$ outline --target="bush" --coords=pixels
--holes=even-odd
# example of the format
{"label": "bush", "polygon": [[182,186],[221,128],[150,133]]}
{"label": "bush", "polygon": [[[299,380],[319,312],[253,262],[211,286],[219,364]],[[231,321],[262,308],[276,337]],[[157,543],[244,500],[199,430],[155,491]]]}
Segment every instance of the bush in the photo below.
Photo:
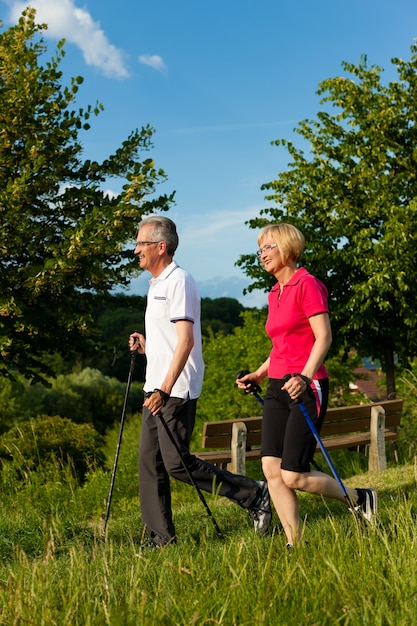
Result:
{"label": "bush", "polygon": [[[99,371],[91,368],[85,368],[81,372],[59,377],[53,381],[51,389],[46,392],[44,403],[44,413],[51,415],[62,415],[78,423],[92,423],[98,432],[103,433],[111,426],[120,419],[126,389],[126,385],[116,379],[105,376]],[[131,385],[127,412],[135,412],[141,405],[143,398],[141,384],[135,383]]]}
{"label": "bush", "polygon": [[[102,434],[116,422],[120,421],[126,388],[126,384],[104,375],[100,371],[90,368],[86,368],[78,372],[66,375],[60,375],[50,381],[49,387],[40,383],[32,384],[21,376],[16,376],[16,380],[12,382],[5,379],[0,380],[0,431],[4,432],[10,428],[29,419],[44,415],[65,417],[79,424],[90,423]],[[137,374],[136,372],[130,390],[127,412],[132,413],[140,409],[143,398],[142,383],[136,382]]]}
{"label": "bush", "polygon": [[102,436],[89,424],[75,424],[71,420],[57,416],[42,416],[14,427],[0,438],[0,459],[3,459],[3,463],[11,462],[22,477],[29,471],[39,468],[45,469],[48,464],[70,464],[79,480],[83,481],[89,469],[95,467],[103,467],[105,462],[104,443]]}

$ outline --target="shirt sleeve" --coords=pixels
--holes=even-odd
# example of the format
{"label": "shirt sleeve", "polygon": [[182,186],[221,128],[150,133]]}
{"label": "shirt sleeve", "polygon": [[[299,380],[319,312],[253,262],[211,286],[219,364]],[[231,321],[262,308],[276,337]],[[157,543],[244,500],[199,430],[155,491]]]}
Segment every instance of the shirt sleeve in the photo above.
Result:
{"label": "shirt sleeve", "polygon": [[169,317],[171,322],[181,321],[183,320],[190,321],[193,323],[196,321],[197,309],[200,300],[196,284],[193,278],[184,271],[173,284],[170,296],[170,306]]}
{"label": "shirt sleeve", "polygon": [[300,292],[301,297],[300,299],[303,310],[307,318],[323,313],[329,313],[328,300],[328,293],[327,289],[323,283],[313,276],[309,274],[302,283],[302,286]]}

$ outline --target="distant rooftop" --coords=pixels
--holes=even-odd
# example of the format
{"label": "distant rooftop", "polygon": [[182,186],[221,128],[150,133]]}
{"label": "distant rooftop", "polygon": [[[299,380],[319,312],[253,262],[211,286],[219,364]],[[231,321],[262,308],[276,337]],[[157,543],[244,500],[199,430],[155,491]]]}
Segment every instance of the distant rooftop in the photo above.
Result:
{"label": "distant rooftop", "polygon": [[364,366],[354,369],[354,374],[364,376],[364,378],[357,378],[350,386],[351,391],[356,391],[367,395],[372,402],[385,399],[386,393],[384,386],[378,385],[378,382],[384,379],[384,376],[379,369],[379,365],[373,364],[373,369],[371,369],[368,362],[368,366]]}

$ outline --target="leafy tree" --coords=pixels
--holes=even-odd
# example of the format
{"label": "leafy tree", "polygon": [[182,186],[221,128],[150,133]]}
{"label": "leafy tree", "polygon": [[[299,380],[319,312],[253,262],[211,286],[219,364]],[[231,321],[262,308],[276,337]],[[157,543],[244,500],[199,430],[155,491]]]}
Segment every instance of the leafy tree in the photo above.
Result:
{"label": "leafy tree", "polygon": [[[128,346],[129,333],[135,330],[144,331],[144,312],[146,304],[146,298],[142,296],[121,294],[116,294],[107,298],[105,303],[95,313],[96,323],[101,336],[101,341],[97,343],[96,349],[87,359],[83,359],[83,365],[98,369],[107,376],[114,377],[121,381],[125,382],[129,371],[131,355]],[[136,359],[136,380],[144,381],[145,359],[143,355],[137,354]]]}
{"label": "leafy tree", "polygon": [[203,335],[208,335],[208,327],[214,332],[222,331],[226,333],[232,332],[235,327],[242,325],[242,321],[241,314],[245,309],[241,303],[235,299],[226,297],[216,298],[217,299],[202,298],[201,305],[202,331]]}
{"label": "leafy tree", "polygon": [[[248,222],[250,227],[258,229],[268,223],[288,220],[302,230],[306,237],[305,265],[329,287],[335,352],[341,347],[347,352],[354,347],[360,356],[370,356],[379,360],[386,374],[388,396],[395,393],[395,354],[399,365],[406,366],[417,351],[417,335],[415,331],[415,312],[417,308],[417,106],[417,44],[413,44],[409,62],[397,58],[391,59],[399,78],[385,85],[381,81],[381,67],[368,66],[366,57],[361,58],[359,65],[343,63],[346,75],[325,80],[319,86],[322,107],[315,120],[303,120],[296,129],[309,148],[307,153],[287,140],[278,140],[274,143],[287,149],[291,159],[287,170],[279,173],[275,180],[262,186],[268,192],[267,199],[275,202],[276,206],[261,211],[261,216]],[[270,287],[271,279],[254,260],[253,254],[240,257],[238,263],[254,281],[249,289]]]}
{"label": "leafy tree", "polygon": [[[41,34],[47,26],[35,24],[35,10],[27,9],[16,25],[0,34],[0,249],[0,372],[7,374],[18,371],[33,375],[46,369],[41,356],[46,352],[58,352],[67,356],[86,349],[86,338],[93,333],[92,311],[100,294],[105,294],[116,285],[125,285],[137,265],[126,244],[135,234],[135,226],[144,214],[167,210],[175,194],[155,196],[156,185],[166,179],[164,171],[156,168],[153,160],[144,156],[152,146],[153,129],[148,126],[135,130],[115,153],[101,162],[83,159],[79,133],[90,129],[90,118],[102,110],[101,104],[77,110],[73,108],[79,87],[84,80],[80,77],[72,78],[69,85],[64,85],[59,66],[64,54],[64,41],[58,43],[56,53],[41,66],[40,61],[47,48]],[[113,197],[103,189],[113,179],[125,180],[121,191]]]}
{"label": "leafy tree", "polygon": [[417,358],[410,365],[410,369],[402,372],[398,382],[398,389],[400,397],[404,399],[403,414],[401,421],[400,435],[401,441],[404,445],[403,448],[406,452],[409,459],[416,459],[417,451]]}

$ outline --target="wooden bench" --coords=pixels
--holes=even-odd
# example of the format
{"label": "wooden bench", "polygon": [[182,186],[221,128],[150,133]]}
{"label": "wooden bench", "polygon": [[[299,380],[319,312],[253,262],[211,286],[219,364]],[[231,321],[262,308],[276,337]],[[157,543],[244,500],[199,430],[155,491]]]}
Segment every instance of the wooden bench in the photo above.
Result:
{"label": "wooden bench", "polygon": [[[347,449],[365,452],[368,457],[368,466],[370,471],[381,471],[387,467],[385,442],[395,443],[397,439],[397,429],[400,424],[403,401],[398,399],[359,405],[328,409],[320,434],[322,441],[328,451]],[[206,422],[203,430],[202,447],[206,450],[194,453],[197,457],[240,474],[246,474],[246,461],[260,459],[261,429],[262,417],[251,417],[241,419]],[[318,445],[316,451],[321,452]]]}

